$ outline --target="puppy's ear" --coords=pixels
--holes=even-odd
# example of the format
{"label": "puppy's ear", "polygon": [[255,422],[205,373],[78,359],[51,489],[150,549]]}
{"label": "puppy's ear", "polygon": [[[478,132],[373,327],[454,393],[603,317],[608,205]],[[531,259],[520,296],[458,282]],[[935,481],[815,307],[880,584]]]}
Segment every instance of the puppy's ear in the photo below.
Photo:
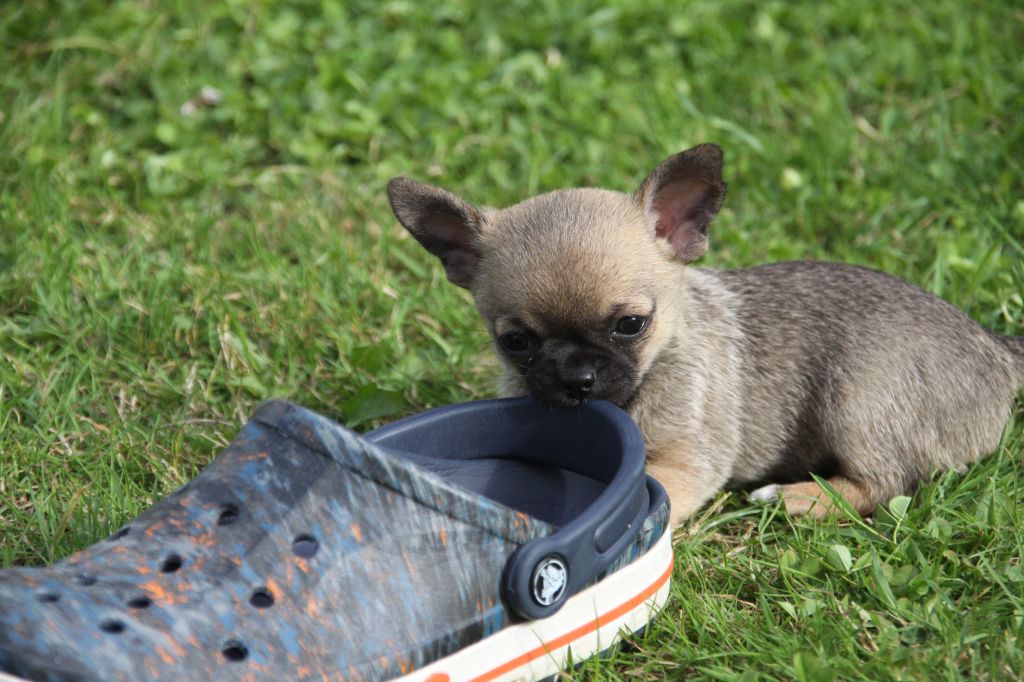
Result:
{"label": "puppy's ear", "polygon": [[723,154],[721,148],[713,144],[702,144],[674,155],[662,162],[644,181],[634,195],[650,218],[658,238],[665,239],[672,247],[678,259],[686,264],[699,257],[707,248],[708,226],[721,207],[725,197],[726,185],[722,179]]}
{"label": "puppy's ear", "polygon": [[399,221],[426,250],[441,260],[449,280],[460,287],[469,288],[474,278],[480,258],[477,239],[482,220],[480,213],[472,206],[453,194],[443,189],[406,178],[398,177],[388,183],[387,192],[392,209]]}

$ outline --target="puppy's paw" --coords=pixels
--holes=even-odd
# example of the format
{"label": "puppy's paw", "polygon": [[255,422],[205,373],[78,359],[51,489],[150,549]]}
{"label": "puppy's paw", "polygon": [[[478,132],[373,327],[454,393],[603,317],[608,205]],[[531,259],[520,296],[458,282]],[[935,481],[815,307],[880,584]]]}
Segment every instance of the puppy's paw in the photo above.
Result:
{"label": "puppy's paw", "polygon": [[[756,489],[750,493],[750,500],[758,502],[774,502],[782,500],[788,515],[808,515],[815,518],[823,518],[839,511],[830,496],[817,482],[807,481],[784,485],[772,484]],[[841,476],[837,476],[826,480],[830,487],[861,515],[870,514],[878,503],[885,498],[880,496],[865,484],[856,482]]]}
{"label": "puppy's paw", "polygon": [[769,484],[754,490],[749,493],[749,499],[754,502],[773,503],[779,500],[779,486],[776,484]]}

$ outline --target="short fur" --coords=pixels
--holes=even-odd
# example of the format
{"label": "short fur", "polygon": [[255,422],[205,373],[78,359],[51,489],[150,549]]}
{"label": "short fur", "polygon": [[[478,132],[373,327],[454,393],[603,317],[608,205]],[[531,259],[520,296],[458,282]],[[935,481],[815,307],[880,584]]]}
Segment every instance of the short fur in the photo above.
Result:
{"label": "short fur", "polygon": [[[566,189],[544,194],[502,210],[475,208],[445,190],[400,178],[389,183],[389,197],[398,219],[427,249],[443,260],[450,280],[470,289],[505,364],[502,395],[532,394],[558,405],[574,405],[589,399],[608,399],[627,409],[642,429],[648,450],[648,469],[669,490],[675,524],[693,513],[721,488],[773,484],[754,493],[760,499],[782,498],[790,512],[824,514],[830,503],[810,474],[823,475],[861,514],[912,488],[936,470],[961,467],[996,448],[1024,378],[1024,340],[989,332],[948,303],[890,275],[863,268],[824,262],[789,262],[735,270],[713,271],[686,266],[706,249],[708,226],[724,200],[721,149],[703,145],[666,159],[632,195],[598,189]],[[647,321],[641,333],[630,333],[640,318]]]}

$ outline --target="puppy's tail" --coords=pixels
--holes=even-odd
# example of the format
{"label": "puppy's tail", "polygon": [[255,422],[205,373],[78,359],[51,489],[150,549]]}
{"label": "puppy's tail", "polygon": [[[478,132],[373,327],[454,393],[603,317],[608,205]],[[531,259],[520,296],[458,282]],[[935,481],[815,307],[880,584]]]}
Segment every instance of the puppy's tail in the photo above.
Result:
{"label": "puppy's tail", "polygon": [[1024,336],[1003,336],[1003,340],[1014,356],[1019,372],[1021,382],[1024,383]]}

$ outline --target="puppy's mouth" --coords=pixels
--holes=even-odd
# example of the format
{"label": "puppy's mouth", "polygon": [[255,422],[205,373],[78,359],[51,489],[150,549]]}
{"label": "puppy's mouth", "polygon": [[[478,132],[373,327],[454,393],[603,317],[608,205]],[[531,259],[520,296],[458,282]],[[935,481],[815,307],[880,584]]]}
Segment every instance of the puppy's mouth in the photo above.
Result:
{"label": "puppy's mouth", "polygon": [[555,385],[547,385],[543,382],[527,380],[527,387],[531,396],[555,407],[568,408],[574,408],[595,400],[602,400],[610,402],[623,409],[627,409],[634,400],[640,387],[629,386],[626,390],[616,389],[609,390],[603,387],[597,386],[591,390],[584,392]]}
{"label": "puppy's mouth", "polygon": [[557,392],[553,393],[533,393],[534,397],[539,399],[555,407],[575,408],[595,399],[593,398],[572,396]]}

